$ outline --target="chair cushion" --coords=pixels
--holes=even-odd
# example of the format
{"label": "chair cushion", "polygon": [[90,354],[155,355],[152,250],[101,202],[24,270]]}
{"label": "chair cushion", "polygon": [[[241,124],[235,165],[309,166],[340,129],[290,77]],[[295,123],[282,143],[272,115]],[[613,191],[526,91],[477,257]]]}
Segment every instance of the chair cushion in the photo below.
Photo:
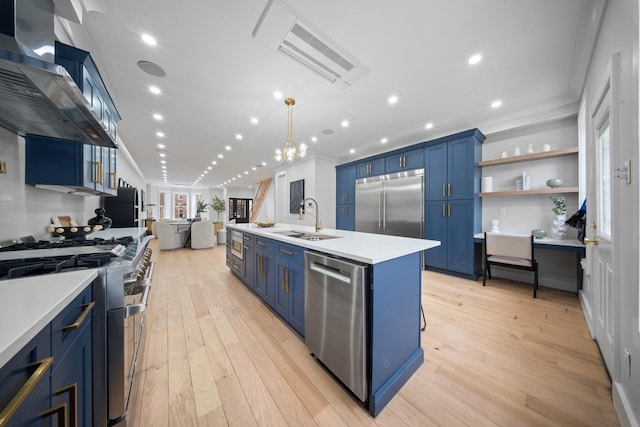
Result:
{"label": "chair cushion", "polygon": [[532,262],[528,260],[517,258],[506,257],[498,256],[488,256],[487,259],[489,262],[496,263],[508,264],[518,266],[528,267],[532,267]]}

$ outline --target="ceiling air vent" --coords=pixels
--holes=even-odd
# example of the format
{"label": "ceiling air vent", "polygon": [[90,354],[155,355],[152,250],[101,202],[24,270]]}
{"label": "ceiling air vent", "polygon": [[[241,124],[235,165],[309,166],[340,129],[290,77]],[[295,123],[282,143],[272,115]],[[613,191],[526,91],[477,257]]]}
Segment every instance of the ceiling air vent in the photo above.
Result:
{"label": "ceiling air vent", "polygon": [[253,33],[253,37],[274,49],[286,54],[340,88],[346,88],[369,73],[369,69],[321,33],[302,20],[298,15],[277,0],[270,0]]}

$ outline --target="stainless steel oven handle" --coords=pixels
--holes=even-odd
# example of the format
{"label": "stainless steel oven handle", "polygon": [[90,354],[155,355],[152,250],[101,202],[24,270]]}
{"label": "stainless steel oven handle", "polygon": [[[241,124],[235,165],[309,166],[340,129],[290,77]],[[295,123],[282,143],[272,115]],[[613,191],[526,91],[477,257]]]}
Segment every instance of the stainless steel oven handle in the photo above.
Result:
{"label": "stainless steel oven handle", "polygon": [[148,280],[149,284],[152,280],[155,268],[156,263],[155,262],[151,262],[149,267],[146,271],[145,280],[146,283]]}
{"label": "stainless steel oven handle", "polygon": [[149,293],[151,286],[147,285],[145,288],[141,302],[136,304],[129,304],[124,307],[124,312],[125,318],[131,317],[141,313],[145,311],[147,306],[147,301]]}

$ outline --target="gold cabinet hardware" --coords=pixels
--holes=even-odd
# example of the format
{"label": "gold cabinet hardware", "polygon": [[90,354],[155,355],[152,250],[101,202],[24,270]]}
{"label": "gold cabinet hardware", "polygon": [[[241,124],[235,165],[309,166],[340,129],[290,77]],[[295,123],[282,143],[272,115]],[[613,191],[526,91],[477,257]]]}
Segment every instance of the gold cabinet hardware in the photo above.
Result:
{"label": "gold cabinet hardware", "polygon": [[447,196],[450,197],[451,195],[451,184],[447,184]]}
{"label": "gold cabinet hardware", "polygon": [[44,418],[57,414],[57,426],[67,426],[67,404],[62,404],[45,411],[40,415]]}
{"label": "gold cabinet hardware", "polygon": [[593,221],[591,224],[591,228],[593,229],[597,229],[597,225],[596,221]]}
{"label": "gold cabinet hardware", "polygon": [[257,242],[257,243],[262,246],[268,246],[268,244],[264,242],[260,241]]}
{"label": "gold cabinet hardware", "polygon": [[90,162],[92,163],[93,167],[92,172],[94,176],[92,178],[92,182],[95,183],[99,183],[99,162],[95,161]]}
{"label": "gold cabinet hardware", "polygon": [[75,329],[78,329],[85,320],[95,305],[95,301],[87,304],[82,305],[83,311],[74,323],[63,327],[62,330],[64,332]]}
{"label": "gold cabinet hardware", "polygon": [[262,263],[263,256],[259,255],[257,260],[258,274],[259,276],[263,276]]}
{"label": "gold cabinet hardware", "polygon": [[33,373],[17,393],[0,413],[0,427],[8,425],[10,419],[19,408],[35,387],[42,378],[46,376],[48,370],[53,362],[53,357],[48,357],[26,366],[31,367],[38,366]]}
{"label": "gold cabinet hardware", "polygon": [[280,249],[280,252],[285,254],[288,255],[294,255],[294,252],[289,251],[284,249]]}
{"label": "gold cabinet hardware", "polygon": [[289,283],[290,282],[289,273],[290,270],[288,268],[284,268],[284,279],[285,285],[284,289],[286,293],[290,292]]}
{"label": "gold cabinet hardware", "polygon": [[103,183],[103,166],[102,162],[97,162],[98,169],[98,173],[96,183],[102,185]]}
{"label": "gold cabinet hardware", "polygon": [[446,205],[448,206],[448,215],[446,216],[450,217],[451,215],[451,206],[450,204]]}
{"label": "gold cabinet hardware", "polygon": [[243,249],[245,250],[249,250],[251,248],[247,247],[249,246],[243,245]]}
{"label": "gold cabinet hardware", "polygon": [[405,167],[406,167],[406,156],[403,155],[402,158],[402,166]]}
{"label": "gold cabinet hardware", "polygon": [[117,187],[116,181],[117,183],[116,177],[116,173],[112,172],[111,171],[110,175],[112,178],[112,182],[110,186],[110,188],[114,189],[118,188]]}
{"label": "gold cabinet hardware", "polygon": [[443,217],[446,216],[445,211],[445,206],[443,203],[442,208],[442,215]]}
{"label": "gold cabinet hardware", "polygon": [[584,243],[587,244],[591,244],[598,245],[599,243],[599,239],[596,237],[592,238],[594,239],[584,238]]}
{"label": "gold cabinet hardware", "polygon": [[78,405],[77,388],[77,382],[70,385],[65,387],[64,387],[56,392],[56,395],[60,395],[68,392],[69,398],[69,411],[70,415],[69,420],[69,427],[78,427],[78,416],[77,411]]}
{"label": "gold cabinet hardware", "polygon": [[444,183],[442,186],[442,195],[443,197],[446,196],[446,192],[445,191],[446,186]]}

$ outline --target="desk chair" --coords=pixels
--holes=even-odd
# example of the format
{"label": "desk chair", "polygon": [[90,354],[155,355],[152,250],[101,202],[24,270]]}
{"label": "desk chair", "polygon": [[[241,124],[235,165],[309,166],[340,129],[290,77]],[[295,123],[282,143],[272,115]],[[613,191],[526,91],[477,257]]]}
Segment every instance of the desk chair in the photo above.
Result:
{"label": "desk chair", "polygon": [[533,298],[536,298],[538,286],[538,264],[534,257],[533,236],[517,235],[513,235],[498,233],[486,233],[485,231],[483,283],[485,287],[487,276],[491,279],[491,273],[490,269],[491,265],[496,265],[502,267],[520,269],[534,272]]}

